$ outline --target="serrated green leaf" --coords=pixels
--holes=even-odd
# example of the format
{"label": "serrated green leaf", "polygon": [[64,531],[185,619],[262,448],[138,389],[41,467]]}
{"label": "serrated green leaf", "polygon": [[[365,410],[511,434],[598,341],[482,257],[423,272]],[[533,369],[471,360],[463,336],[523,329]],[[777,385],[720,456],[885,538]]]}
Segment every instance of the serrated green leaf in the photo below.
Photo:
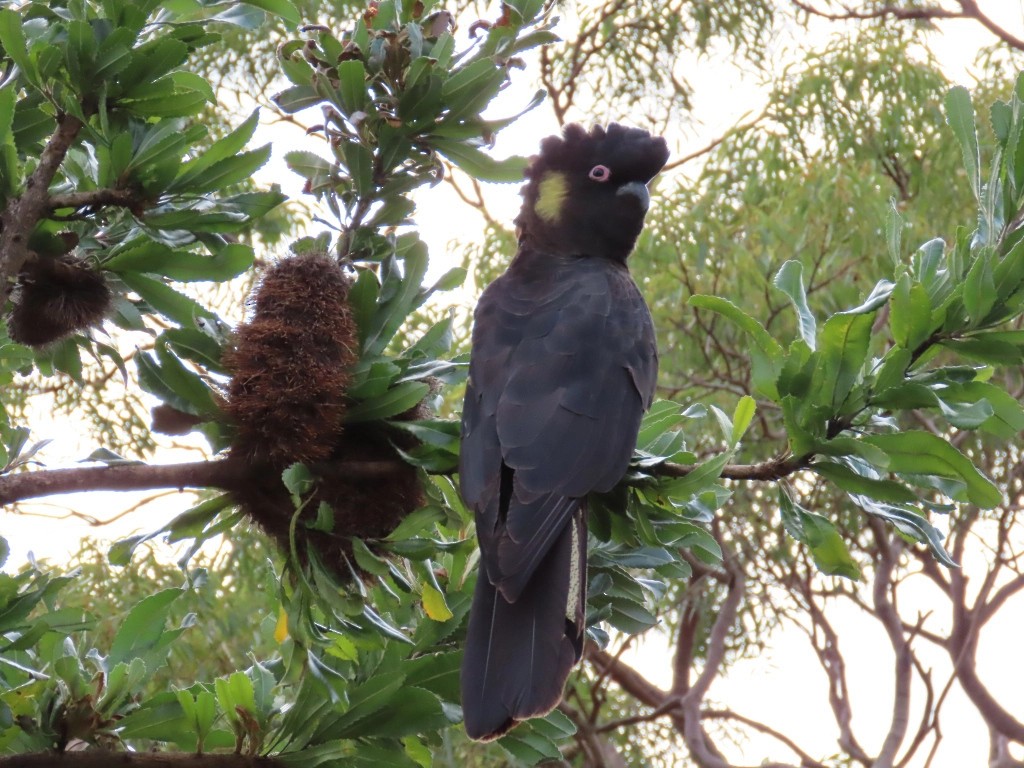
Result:
{"label": "serrated green leaf", "polygon": [[744,395],[738,402],[734,411],[732,419],[732,445],[737,445],[749,427],[756,413],[756,403],[754,399],[748,395]]}
{"label": "serrated green leaf", "polygon": [[832,523],[820,515],[808,511],[795,502],[784,487],[780,485],[778,497],[781,517],[788,533],[795,539],[807,545],[818,568],[824,573],[846,577],[856,581],[861,579],[861,571],[849,552],[845,543]]}
{"label": "serrated green leaf", "polygon": [[322,97],[314,87],[306,85],[295,85],[280,92],[271,98],[277,107],[287,114],[293,114],[309,107],[317,105],[322,101]]}
{"label": "serrated green leaf", "polygon": [[0,42],[5,52],[24,74],[30,82],[36,80],[36,71],[30,58],[22,25],[23,21],[21,14],[10,8],[0,9]]}
{"label": "serrated green leaf", "polygon": [[871,435],[862,438],[886,452],[890,460],[889,468],[891,472],[915,475],[929,475],[963,481],[967,487],[960,501],[968,501],[986,509],[999,505],[1003,500],[1003,494],[970,460],[943,438],[924,431],[911,430],[898,433]]}
{"label": "serrated green leaf", "polygon": [[895,342],[906,349],[915,350],[928,336],[931,330],[931,315],[932,309],[927,290],[920,283],[912,282],[909,274],[904,273],[897,282],[890,300],[889,324]]}
{"label": "serrated green leaf", "polygon": [[474,61],[452,73],[442,86],[442,98],[448,109],[447,119],[453,120],[475,114],[490,102],[507,77],[505,71],[489,58]]}
{"label": "serrated green leaf", "polygon": [[754,389],[769,400],[778,401],[779,394],[776,382],[783,365],[785,355],[782,347],[759,322],[728,300],[716,296],[702,295],[693,295],[687,302],[690,306],[715,312],[732,321],[750,336],[755,346],[750,350],[752,366],[751,376]]}
{"label": "serrated green leaf", "polygon": [[154,652],[159,652],[167,645],[168,637],[171,633],[165,632],[165,623],[173,602],[183,594],[182,589],[166,589],[144,598],[130,609],[129,613],[120,624],[112,643],[106,661],[107,668],[111,668],[121,662],[127,662],[137,658],[145,658]]}
{"label": "serrated green leaf", "polygon": [[251,268],[255,254],[250,246],[239,243],[229,243],[211,256],[191,251],[175,250],[162,243],[149,240],[142,240],[118,252],[104,264],[104,268],[115,273],[138,272],[161,275],[180,282],[207,281],[222,282],[233,278]]}
{"label": "serrated green leaf", "polygon": [[433,147],[459,168],[478,180],[496,183],[517,183],[523,180],[527,162],[526,157],[514,156],[501,160],[494,159],[476,147],[462,141],[440,138],[433,138],[429,141]]}
{"label": "serrated green leaf", "polygon": [[862,366],[867,356],[871,336],[872,316],[865,314],[843,314],[832,315],[825,323],[820,334],[821,345],[818,354],[818,362],[813,374],[811,389],[814,402],[839,411],[859,378]]}
{"label": "serrated green leaf", "polygon": [[810,466],[813,471],[829,480],[844,491],[860,494],[884,501],[896,503],[914,503],[918,501],[917,495],[908,488],[896,482],[864,476],[839,463],[824,461],[817,461]]}
{"label": "serrated green leaf", "polygon": [[791,260],[784,263],[774,278],[773,284],[788,297],[797,313],[798,325],[802,339],[812,351],[816,348],[816,338],[817,334],[816,321],[807,304],[806,295],[803,279],[803,266],[799,261]]}
{"label": "serrated green leaf", "polygon": [[355,423],[385,419],[393,417],[405,412],[417,405],[429,392],[430,386],[424,382],[410,381],[398,384],[379,397],[373,398],[359,402],[348,410],[345,419],[346,423]]}
{"label": "serrated green leaf", "polygon": [[152,309],[179,325],[190,328],[195,328],[198,322],[204,321],[216,325],[220,322],[217,316],[190,298],[159,281],[133,272],[120,274],[120,279],[133,291],[139,295]]}
{"label": "serrated green leaf", "polygon": [[372,153],[364,145],[354,142],[346,142],[342,147],[344,158],[357,195],[362,196],[370,196],[374,189],[374,162]]}
{"label": "serrated green leaf", "polygon": [[980,325],[994,305],[997,299],[996,288],[992,271],[992,263],[993,255],[984,248],[976,259],[966,277],[963,288],[962,299],[972,327]]}
{"label": "serrated green leaf", "polygon": [[243,3],[260,9],[280,18],[292,26],[297,26],[302,23],[302,17],[296,6],[289,0],[242,0]]}
{"label": "serrated green leaf", "polygon": [[954,86],[947,94],[945,103],[948,122],[961,148],[965,169],[975,198],[981,202],[980,151],[976,129],[974,109],[969,91],[964,86]]}

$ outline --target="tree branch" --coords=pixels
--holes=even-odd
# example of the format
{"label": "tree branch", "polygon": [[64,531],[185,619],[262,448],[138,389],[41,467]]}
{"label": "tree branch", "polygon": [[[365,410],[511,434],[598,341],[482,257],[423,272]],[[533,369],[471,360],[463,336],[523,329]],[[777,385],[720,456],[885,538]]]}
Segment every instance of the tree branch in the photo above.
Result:
{"label": "tree branch", "polygon": [[[27,499],[84,491],[135,491],[162,488],[219,488],[225,490],[237,490],[254,470],[241,462],[230,459],[214,460],[162,465],[132,464],[121,464],[32,471],[0,476],[0,507]],[[312,468],[320,474],[336,474],[367,479],[385,479],[403,466],[400,462],[382,461],[366,461],[318,465]]]}
{"label": "tree branch", "polygon": [[115,752],[99,749],[81,751],[53,752],[37,753],[0,757],[0,768],[131,768],[137,766],[144,768],[276,768],[282,764],[278,759],[237,754],[158,753],[144,752]]}
{"label": "tree branch", "polygon": [[895,686],[892,715],[888,732],[874,764],[878,768],[892,768],[896,761],[896,755],[906,736],[909,725],[909,714],[913,660],[909,642],[904,634],[902,622],[890,595],[893,573],[897,564],[899,545],[895,539],[890,537],[884,524],[876,517],[869,517],[868,522],[874,534],[881,555],[877,566],[872,590],[875,615],[882,624],[888,636],[895,655]]}
{"label": "tree branch", "polygon": [[982,25],[1008,45],[1019,50],[1024,50],[1024,40],[1013,35],[998,25],[982,12],[978,6],[975,0],[957,0],[962,9],[964,17],[973,19]]}
{"label": "tree branch", "polygon": [[976,21],[1006,44],[1018,50],[1024,50],[1024,39],[1017,37],[997,24],[982,12],[975,0],[957,0],[961,10],[953,11],[938,7],[910,8],[902,8],[894,6],[883,6],[867,10],[855,10],[847,6],[842,6],[844,10],[838,13],[829,12],[821,9],[804,0],[792,0],[794,6],[811,15],[834,21],[857,20],[867,20],[891,18],[906,21],[920,20],[963,19]]}
{"label": "tree branch", "polygon": [[[133,491],[161,488],[199,488],[214,487],[233,491],[245,477],[245,466],[227,459],[165,465],[122,464],[75,468],[38,470],[0,476],[0,506],[28,499],[90,490]],[[805,460],[775,458],[752,465],[727,465],[720,476],[726,479],[761,481],[774,481],[805,468],[809,463]],[[383,479],[391,476],[406,466],[403,462],[381,460],[338,464],[322,463],[313,468],[319,473],[371,479]],[[684,477],[699,466],[665,463],[644,471],[660,476]]]}
{"label": "tree branch", "polygon": [[11,279],[18,274],[31,253],[28,247],[29,236],[37,223],[49,210],[48,188],[67,153],[83,127],[83,123],[76,117],[66,114],[59,114],[57,120],[57,129],[50,138],[39,159],[39,164],[26,181],[25,190],[20,196],[10,200],[0,216],[0,303],[5,300],[12,286]]}
{"label": "tree branch", "polygon": [[702,719],[724,719],[737,721],[759,732],[774,738],[782,743],[801,759],[801,768],[828,768],[823,764],[813,759],[809,754],[805,752],[794,742],[784,734],[758,721],[745,717],[727,709],[718,710],[708,709],[701,712]]}
{"label": "tree branch", "polygon": [[792,0],[794,5],[808,14],[835,21],[846,20],[866,20],[888,18],[894,18],[898,20],[919,20],[963,18],[967,15],[963,12],[949,11],[939,7],[921,8],[902,8],[894,6],[884,6],[863,11],[852,9],[843,5],[844,11],[839,13],[833,13],[822,10],[802,0]]}
{"label": "tree branch", "polygon": [[110,206],[115,206],[133,209],[144,202],[143,198],[137,191],[129,189],[106,188],[61,194],[48,196],[48,212],[66,208],[74,208]]}

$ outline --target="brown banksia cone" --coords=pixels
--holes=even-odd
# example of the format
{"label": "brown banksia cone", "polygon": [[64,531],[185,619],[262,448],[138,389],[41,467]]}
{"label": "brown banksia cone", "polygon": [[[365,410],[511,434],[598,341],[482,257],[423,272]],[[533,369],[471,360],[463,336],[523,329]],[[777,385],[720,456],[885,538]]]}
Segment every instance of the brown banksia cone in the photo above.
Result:
{"label": "brown banksia cone", "polygon": [[[301,558],[306,559],[309,547],[343,579],[349,572],[352,536],[370,540],[388,535],[404,517],[424,503],[417,469],[402,462],[394,447],[409,451],[416,441],[380,422],[344,426],[350,368],[358,359],[358,332],[347,298],[352,279],[327,254],[304,254],[283,259],[266,271],[252,297],[253,319],[237,328],[234,346],[224,357],[232,376],[224,409],[236,424],[236,436],[231,451],[233,459],[247,464],[247,479],[233,494],[245,512],[287,551],[290,545],[290,526],[296,509],[280,478],[281,471],[297,461],[308,465],[317,485],[302,511],[297,544]],[[330,532],[308,527],[323,502],[332,509],[333,525]],[[390,467],[386,472],[363,475],[352,471],[352,463],[375,463]],[[423,418],[420,407],[398,418]]]}
{"label": "brown banksia cone", "polygon": [[347,299],[351,280],[339,264],[324,253],[309,253],[285,258],[266,270],[252,298],[254,310],[252,319],[238,327],[233,347],[225,354],[225,364],[233,373],[225,408],[238,429],[231,453],[246,461],[283,468],[295,462],[314,462],[328,458],[340,438],[350,368],[358,359],[358,334]]}
{"label": "brown banksia cone", "polygon": [[112,295],[102,274],[92,268],[86,260],[70,255],[64,255],[58,258],[38,257],[26,262],[18,276],[7,321],[8,334],[13,341],[32,347],[42,347],[62,339],[76,332],[100,325],[111,309]]}

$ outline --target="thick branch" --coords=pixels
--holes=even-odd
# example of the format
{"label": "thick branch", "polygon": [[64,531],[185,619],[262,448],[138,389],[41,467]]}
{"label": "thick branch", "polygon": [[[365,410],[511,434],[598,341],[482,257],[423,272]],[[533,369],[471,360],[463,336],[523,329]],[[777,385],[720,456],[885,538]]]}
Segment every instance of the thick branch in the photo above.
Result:
{"label": "thick branch", "polygon": [[0,234],[0,302],[5,299],[10,289],[10,279],[18,273],[29,256],[28,239],[36,224],[49,210],[48,188],[67,153],[83,127],[83,123],[74,116],[63,114],[58,117],[58,126],[40,156],[38,165],[26,182],[25,190],[19,197],[11,199],[0,216],[2,227]]}
{"label": "thick branch", "polygon": [[[219,488],[225,490],[236,490],[249,476],[252,470],[240,462],[229,460],[211,460],[168,465],[123,464],[33,471],[0,476],[0,506],[32,498],[84,491],[135,491],[162,488]],[[367,461],[313,468],[320,473],[341,474],[347,477],[370,479],[385,479],[404,465],[398,462],[380,461]]]}
{"label": "thick branch", "polygon": [[883,19],[889,18],[906,21],[922,20],[921,21],[948,19],[968,19],[978,22],[1007,45],[1019,50],[1024,50],[1024,39],[1017,37],[997,24],[982,12],[975,0],[957,0],[961,10],[953,11],[938,7],[908,8],[893,6],[881,6],[866,10],[855,10],[845,5],[842,12],[835,13],[823,10],[804,0],[792,0],[794,5],[808,14],[834,21]]}
{"label": "thick branch", "polygon": [[49,752],[0,757],[0,768],[133,768],[137,766],[141,768],[276,768],[283,764],[274,758],[245,756],[240,754],[156,753],[142,752],[114,752],[96,749],[83,751],[72,751],[60,753]]}
{"label": "thick branch", "polygon": [[[166,465],[124,464],[77,468],[40,470],[0,476],[0,506],[32,498],[92,490],[133,491],[163,488],[202,488],[211,487],[233,490],[245,479],[244,467],[227,459]],[[804,461],[772,459],[768,461],[750,465],[727,465],[721,476],[728,479],[774,481],[806,467]],[[329,473],[370,480],[390,477],[407,465],[402,462],[385,460],[322,465],[315,468],[319,474]],[[681,478],[693,471],[694,466],[667,463],[648,470],[652,474]]]}
{"label": "thick branch", "polygon": [[134,208],[142,204],[143,198],[138,192],[128,189],[106,188],[48,196],[48,210],[51,212],[58,209],[109,206]]}

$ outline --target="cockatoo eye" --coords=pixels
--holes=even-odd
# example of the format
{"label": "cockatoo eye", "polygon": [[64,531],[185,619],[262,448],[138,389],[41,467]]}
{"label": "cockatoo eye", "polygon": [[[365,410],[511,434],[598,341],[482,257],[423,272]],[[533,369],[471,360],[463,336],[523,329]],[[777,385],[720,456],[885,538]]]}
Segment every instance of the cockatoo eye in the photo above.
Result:
{"label": "cockatoo eye", "polygon": [[607,166],[601,165],[596,165],[589,172],[589,178],[595,181],[601,182],[605,182],[609,180],[611,175],[611,171]]}

